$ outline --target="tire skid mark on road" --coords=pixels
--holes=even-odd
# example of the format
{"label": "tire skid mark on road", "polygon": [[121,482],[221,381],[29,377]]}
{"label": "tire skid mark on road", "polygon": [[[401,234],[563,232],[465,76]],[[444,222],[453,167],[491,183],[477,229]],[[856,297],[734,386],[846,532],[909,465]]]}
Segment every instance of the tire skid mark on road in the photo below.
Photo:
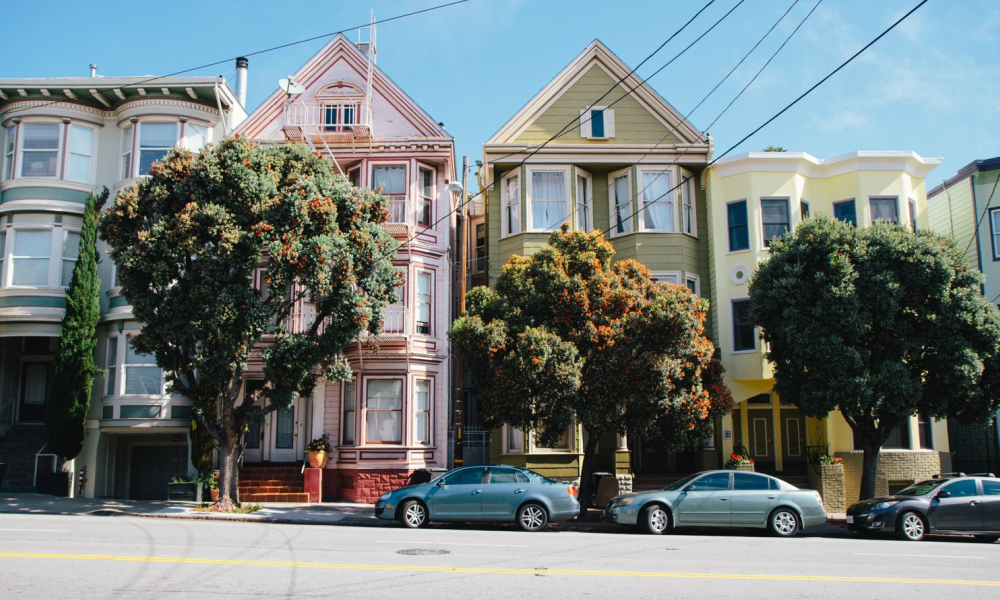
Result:
{"label": "tire skid mark on road", "polygon": [[[245,560],[199,558],[101,555],[0,552],[0,558],[13,559],[21,558],[174,564],[241,566],[343,570],[470,574],[517,575],[540,575],[539,569],[511,568],[407,566],[403,565],[377,565]],[[845,583],[874,583],[920,585],[948,585],[1000,587],[1000,580],[975,580],[816,575],[791,575],[752,573],[745,574],[731,573],[704,573],[625,571],[606,571],[548,568],[542,572],[546,575],[643,578],[678,579],[708,579],[766,581],[803,581]]]}

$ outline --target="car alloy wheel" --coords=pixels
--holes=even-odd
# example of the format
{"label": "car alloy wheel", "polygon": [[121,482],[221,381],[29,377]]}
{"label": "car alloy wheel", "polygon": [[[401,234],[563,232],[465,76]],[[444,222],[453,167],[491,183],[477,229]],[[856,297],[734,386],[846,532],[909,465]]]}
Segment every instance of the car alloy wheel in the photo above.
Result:
{"label": "car alloy wheel", "polygon": [[910,541],[919,541],[923,539],[926,532],[926,528],[924,520],[921,516],[913,512],[907,512],[900,518],[898,530],[899,535],[904,539]]}
{"label": "car alloy wheel", "polygon": [[417,528],[424,527],[427,523],[427,511],[423,504],[412,500],[405,503],[401,508],[401,521],[406,527],[413,528]]}
{"label": "car alloy wheel", "polygon": [[542,529],[546,526],[548,519],[545,509],[537,504],[525,504],[518,512],[518,523],[521,528],[526,531],[538,531]]}
{"label": "car alloy wheel", "polygon": [[790,510],[786,509],[779,509],[772,514],[770,521],[770,529],[775,535],[783,537],[789,537],[795,535],[799,528],[797,516]]}
{"label": "car alloy wheel", "polygon": [[665,509],[659,505],[652,505],[643,509],[642,513],[641,522],[643,530],[647,533],[659,535],[665,533],[669,526],[669,516]]}

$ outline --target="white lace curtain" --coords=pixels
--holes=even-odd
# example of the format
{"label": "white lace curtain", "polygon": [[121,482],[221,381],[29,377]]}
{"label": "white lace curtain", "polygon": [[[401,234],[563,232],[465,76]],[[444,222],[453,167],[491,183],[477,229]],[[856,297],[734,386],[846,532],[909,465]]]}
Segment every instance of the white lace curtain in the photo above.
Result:
{"label": "white lace curtain", "polygon": [[566,218],[565,192],[565,185],[564,172],[534,172],[532,175],[531,200],[533,228],[538,229],[557,228]]}
{"label": "white lace curtain", "polygon": [[405,166],[375,166],[373,170],[372,190],[377,191],[381,188],[381,194],[406,194],[406,170]]}
{"label": "white lace curtain", "polygon": [[402,402],[402,381],[397,379],[388,380],[368,380],[367,385],[367,408],[366,412],[367,440],[373,442],[402,442],[401,422]]}
{"label": "white lace curtain", "polygon": [[507,201],[508,233],[512,234],[520,231],[520,201],[519,179],[516,177],[511,177],[506,181],[507,195]]}
{"label": "white lace curtain", "polygon": [[673,230],[673,223],[674,206],[673,199],[672,182],[670,173],[643,173],[644,225],[646,229],[654,229]]}
{"label": "white lace curtain", "polygon": [[622,176],[614,179],[614,187],[616,210],[617,233],[626,233],[631,231],[630,206],[630,195],[628,187],[629,180],[627,176]]}

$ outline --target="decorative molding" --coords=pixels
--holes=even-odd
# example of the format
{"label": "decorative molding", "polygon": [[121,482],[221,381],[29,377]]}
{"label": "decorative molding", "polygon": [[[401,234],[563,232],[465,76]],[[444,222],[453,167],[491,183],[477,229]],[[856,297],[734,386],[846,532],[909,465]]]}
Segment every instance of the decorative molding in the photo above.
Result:
{"label": "decorative molding", "polygon": [[218,109],[215,107],[210,107],[204,104],[190,101],[170,98],[169,99],[146,98],[142,99],[135,99],[124,102],[117,107],[109,116],[114,117],[118,117],[123,113],[134,108],[145,107],[160,107],[175,108],[193,110],[211,115],[218,120]]}
{"label": "decorative molding", "polygon": [[0,119],[2,119],[4,113],[12,109],[12,107],[17,107],[17,112],[24,110],[29,110],[33,108],[50,107],[60,110],[68,110],[82,113],[102,118],[107,118],[107,112],[102,110],[74,102],[70,100],[60,101],[53,103],[52,101],[32,100],[15,100],[5,105],[0,111]]}

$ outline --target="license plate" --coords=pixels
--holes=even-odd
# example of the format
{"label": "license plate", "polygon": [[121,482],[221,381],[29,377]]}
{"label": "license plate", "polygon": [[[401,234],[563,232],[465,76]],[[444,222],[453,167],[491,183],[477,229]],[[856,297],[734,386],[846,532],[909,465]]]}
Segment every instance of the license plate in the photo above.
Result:
{"label": "license plate", "polygon": [[849,524],[853,524],[854,520],[854,517],[852,516],[847,516],[846,519],[846,523]]}

